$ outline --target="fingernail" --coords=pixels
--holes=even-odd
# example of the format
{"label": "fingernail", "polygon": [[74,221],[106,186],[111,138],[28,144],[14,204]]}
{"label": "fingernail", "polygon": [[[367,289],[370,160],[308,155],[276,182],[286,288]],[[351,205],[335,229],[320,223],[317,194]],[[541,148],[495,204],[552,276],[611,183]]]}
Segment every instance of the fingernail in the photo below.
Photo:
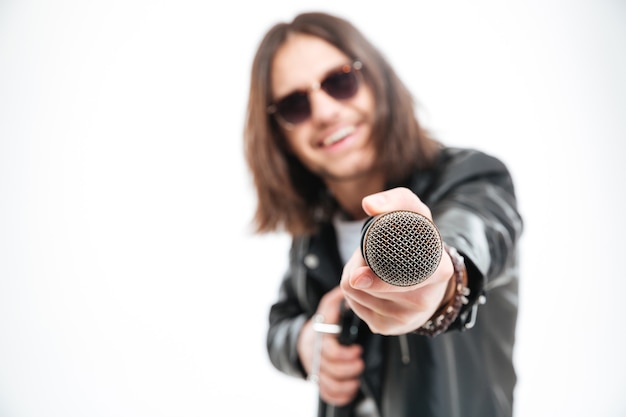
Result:
{"label": "fingernail", "polygon": [[362,276],[354,282],[353,287],[359,289],[364,289],[368,288],[372,285],[373,281],[371,277],[367,276]]}
{"label": "fingernail", "polygon": [[368,196],[368,200],[369,199],[371,204],[380,205],[384,205],[386,202],[386,196],[382,193],[378,193]]}

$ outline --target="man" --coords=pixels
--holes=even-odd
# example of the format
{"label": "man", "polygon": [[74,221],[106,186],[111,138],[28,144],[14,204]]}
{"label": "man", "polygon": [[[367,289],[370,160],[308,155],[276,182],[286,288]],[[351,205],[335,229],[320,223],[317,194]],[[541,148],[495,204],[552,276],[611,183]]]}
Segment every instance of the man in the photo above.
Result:
{"label": "man", "polygon": [[[516,377],[512,359],[517,313],[517,244],[522,228],[511,177],[503,162],[476,150],[449,148],[431,137],[416,118],[412,96],[379,51],[349,21],[323,13],[303,13],[289,23],[279,23],[266,32],[253,61],[245,134],[246,155],[257,192],[258,204],[254,219],[257,233],[285,230],[293,237],[289,267],[271,311],[267,342],[270,359],[281,372],[315,381],[320,387],[320,416],[511,416]],[[383,281],[367,265],[360,251],[361,229],[368,218],[398,210],[419,214],[435,224],[445,247],[434,273],[416,285],[399,286]],[[350,328],[358,330],[349,342],[333,333]]]}

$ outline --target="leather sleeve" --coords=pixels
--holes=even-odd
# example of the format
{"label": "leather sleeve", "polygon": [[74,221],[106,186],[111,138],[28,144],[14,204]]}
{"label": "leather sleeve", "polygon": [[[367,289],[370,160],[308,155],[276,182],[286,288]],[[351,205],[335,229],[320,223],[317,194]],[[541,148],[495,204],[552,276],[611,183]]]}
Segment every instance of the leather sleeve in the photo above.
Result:
{"label": "leather sleeve", "polygon": [[298,285],[306,285],[306,278],[298,274],[307,274],[303,266],[298,265],[297,256],[300,246],[307,244],[304,238],[295,238],[292,243],[290,251],[290,265],[281,282],[278,300],[271,306],[269,316],[269,327],[266,340],[270,361],[274,367],[288,375],[304,378],[306,374],[301,364],[297,351],[297,340],[302,327],[307,319],[313,313],[305,311],[300,301],[299,294],[305,294],[294,287]]}
{"label": "leather sleeve", "polygon": [[[447,149],[444,153],[445,163],[435,177],[434,191],[427,196],[426,204],[430,207],[434,220],[440,231],[443,239],[447,244],[455,247],[464,256],[471,290],[470,302],[465,311],[476,303],[480,295],[488,295],[487,290],[506,283],[503,277],[511,277],[507,272],[516,258],[517,242],[522,232],[522,219],[518,211],[514,187],[510,172],[502,162],[494,157],[481,152],[469,149]],[[467,313],[460,320],[467,320]]]}

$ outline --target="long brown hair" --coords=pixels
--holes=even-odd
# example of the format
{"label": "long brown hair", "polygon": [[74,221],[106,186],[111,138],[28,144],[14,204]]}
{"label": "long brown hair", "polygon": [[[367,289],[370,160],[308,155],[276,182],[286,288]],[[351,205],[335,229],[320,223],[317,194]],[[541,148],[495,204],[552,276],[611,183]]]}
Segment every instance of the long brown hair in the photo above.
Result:
{"label": "long brown hair", "polygon": [[290,23],[280,22],[271,27],[261,41],[252,64],[250,88],[244,133],[244,153],[252,175],[257,194],[257,206],[253,221],[255,232],[260,233],[283,230],[295,235],[314,231],[320,213],[329,213],[329,200],[325,185],[320,178],[310,172],[286,149],[286,140],[276,120],[268,114],[267,108],[271,101],[271,66],[275,53],[290,35],[298,33],[316,36],[333,45],[351,58],[362,62],[364,81],[371,86],[376,104],[372,136],[377,152],[378,163],[384,168],[388,183],[404,180],[417,168],[426,168],[432,164],[440,145],[420,126],[415,113],[413,97],[379,50],[371,43],[347,20],[324,13],[300,13]]}

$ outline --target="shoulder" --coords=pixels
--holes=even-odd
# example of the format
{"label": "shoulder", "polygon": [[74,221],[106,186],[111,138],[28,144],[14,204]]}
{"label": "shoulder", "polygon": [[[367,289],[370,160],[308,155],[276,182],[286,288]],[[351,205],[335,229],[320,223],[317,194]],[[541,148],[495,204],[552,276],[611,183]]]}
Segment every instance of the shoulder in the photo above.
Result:
{"label": "shoulder", "polygon": [[510,178],[510,174],[509,170],[503,161],[497,157],[480,150],[469,148],[448,147],[442,149],[438,162],[435,168],[436,176],[440,182],[450,182],[455,183],[460,181],[464,182],[470,179],[487,178]]}
{"label": "shoulder", "polygon": [[481,150],[470,148],[446,147],[442,149],[438,165],[439,169],[448,170],[453,170],[466,169],[472,171],[508,171],[507,166],[498,158]]}
{"label": "shoulder", "polygon": [[489,184],[498,185],[509,192],[513,191],[513,182],[508,168],[499,158],[478,149],[454,147],[443,147],[440,152],[437,161],[431,170],[418,172],[413,177],[411,183],[415,192],[423,198],[431,202],[439,200],[449,192],[460,187],[468,187],[481,188]]}

